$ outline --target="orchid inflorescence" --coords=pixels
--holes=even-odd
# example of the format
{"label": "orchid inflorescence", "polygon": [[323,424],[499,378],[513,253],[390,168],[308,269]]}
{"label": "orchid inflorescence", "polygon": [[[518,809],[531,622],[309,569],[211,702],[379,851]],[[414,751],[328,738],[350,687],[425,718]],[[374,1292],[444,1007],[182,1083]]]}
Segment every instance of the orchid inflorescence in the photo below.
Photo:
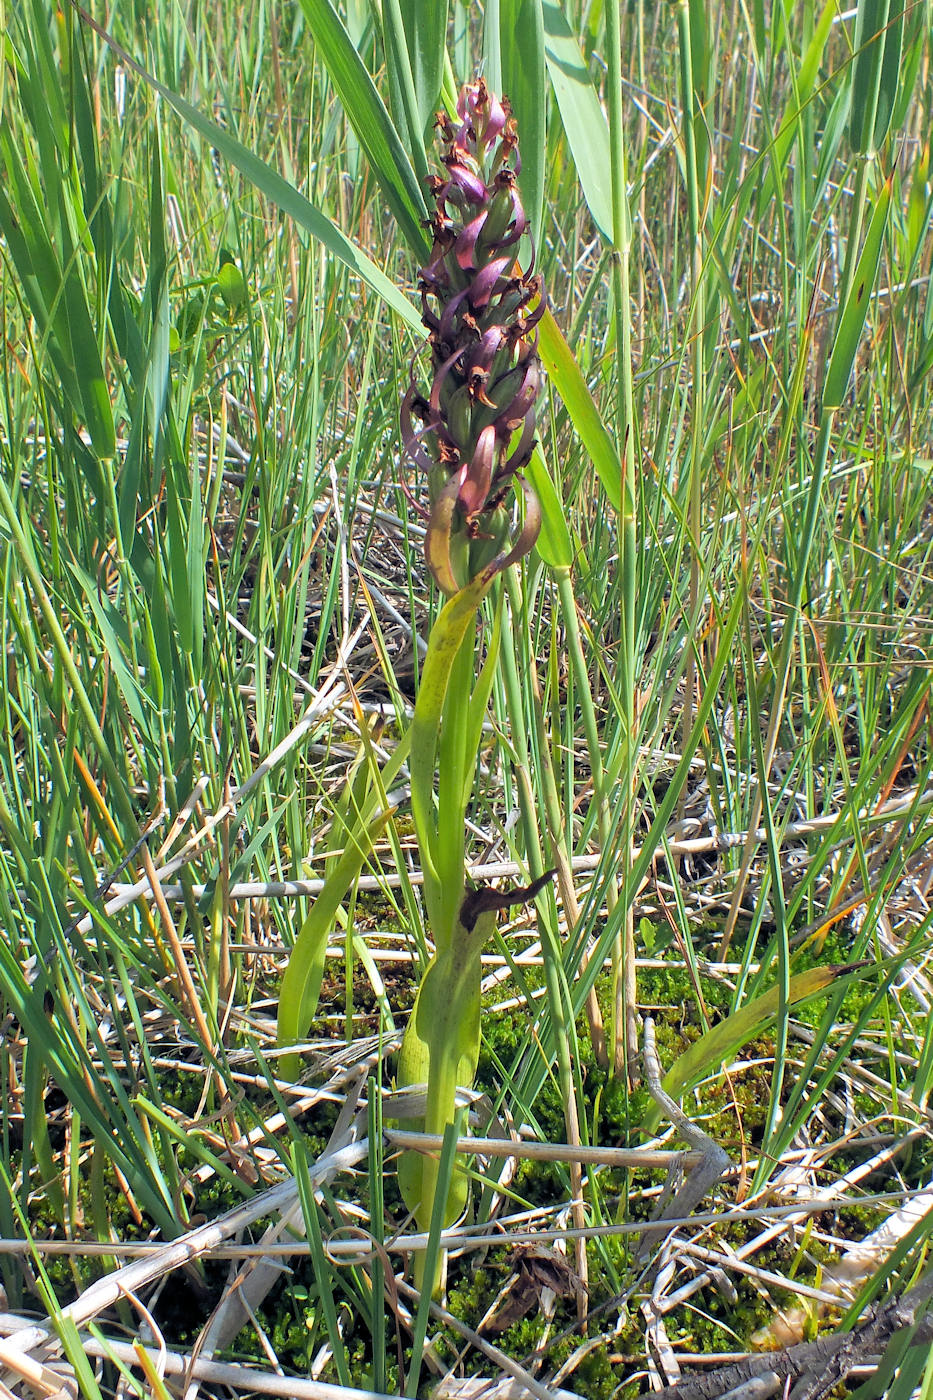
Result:
{"label": "orchid inflorescence", "polygon": [[[538,536],[542,517],[536,495],[520,475],[534,449],[535,407],[541,381],[536,326],[546,305],[540,276],[533,274],[534,251],[524,272],[517,265],[518,246],[528,228],[517,186],[520,164],[515,123],[506,98],[496,99],[481,79],[464,87],[457,105],[458,126],[443,112],[436,118],[446,176],[430,178],[436,209],[430,223],[434,241],[430,260],[420,272],[422,315],[432,353],[433,380],[427,396],[419,390],[415,365],[401,408],[402,438],[412,460],[427,473],[429,506],[416,505],[427,518],[426,559],[442,591],[452,595],[481,572],[494,573],[528,554]],[[525,499],[524,521],[513,541],[509,539],[511,513],[505,503],[513,480],[520,479]]]}

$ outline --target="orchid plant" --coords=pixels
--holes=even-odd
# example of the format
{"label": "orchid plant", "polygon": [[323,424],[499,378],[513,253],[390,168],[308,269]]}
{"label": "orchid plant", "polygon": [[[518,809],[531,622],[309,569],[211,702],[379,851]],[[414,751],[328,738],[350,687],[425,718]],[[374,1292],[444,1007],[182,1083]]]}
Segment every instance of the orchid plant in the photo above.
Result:
{"label": "orchid plant", "polygon": [[[412,806],[423,870],[425,908],[435,947],[403,1041],[398,1077],[400,1087],[426,1083],[425,1131],[439,1135],[452,1120],[456,1088],[473,1082],[480,1044],[480,953],[495,927],[495,909],[530,898],[543,883],[510,893],[465,890],[465,820],[496,659],[498,626],[478,675],[475,671],[475,610],[498,573],[530,552],[541,526],[537,496],[520,475],[534,446],[535,408],[540,380],[535,326],[545,306],[540,279],[517,266],[516,255],[527,226],[516,182],[519,166],[517,135],[507,102],[493,96],[482,80],[465,86],[458,103],[456,125],[444,113],[437,118],[446,177],[430,179],[435,202],[432,255],[420,275],[423,318],[429,334],[433,374],[427,394],[419,389],[416,364],[401,407],[402,436],[409,455],[427,475],[429,505],[413,500],[426,516],[426,562],[448,600],[431,633],[412,729]],[[438,1160],[412,1152],[403,1159],[399,1179],[407,1205],[423,1228],[429,1224],[436,1192]],[[516,478],[523,484],[524,520],[512,538],[509,494]],[[445,1211],[445,1224],[462,1209],[466,1181],[459,1172]],[[435,811],[435,768],[438,755],[440,771]]]}
{"label": "orchid plant", "polygon": [[[530,553],[541,528],[538,496],[522,475],[535,445],[535,408],[541,382],[536,328],[547,303],[530,254],[524,271],[517,261],[528,230],[517,183],[520,164],[516,127],[507,100],[496,97],[481,78],[462,89],[455,121],[442,112],[437,121],[445,176],[429,176],[434,202],[431,255],[418,280],[433,369],[428,388],[420,386],[417,357],[400,407],[401,439],[410,458],[425,474],[426,492],[405,485],[414,508],[426,518],[426,563],[446,601],[431,631],[410,730],[382,776],[382,789],[408,757],[411,781],[411,804],[423,874],[424,908],[434,952],[420,985],[399,1056],[397,1086],[424,1093],[424,1111],[418,1126],[440,1136],[454,1120],[457,1090],[472,1085],[480,1047],[480,954],[495,929],[497,912],[535,897],[553,872],[514,890],[466,889],[465,832],[479,745],[496,668],[499,638],[498,611],[481,665],[477,665],[477,611],[498,575]],[[386,813],[377,810],[374,794],[357,798],[358,823],[345,825],[345,851],[301,932],[283,981],[279,1022],[282,1038],[298,1034],[309,1024],[317,998],[329,923]],[[439,1158],[411,1151],[402,1156],[398,1176],[403,1197],[421,1230],[430,1226],[439,1188]],[[457,1168],[447,1188],[441,1222],[448,1225],[463,1209],[467,1188],[466,1172]],[[516,482],[521,487],[523,510],[512,497]]]}

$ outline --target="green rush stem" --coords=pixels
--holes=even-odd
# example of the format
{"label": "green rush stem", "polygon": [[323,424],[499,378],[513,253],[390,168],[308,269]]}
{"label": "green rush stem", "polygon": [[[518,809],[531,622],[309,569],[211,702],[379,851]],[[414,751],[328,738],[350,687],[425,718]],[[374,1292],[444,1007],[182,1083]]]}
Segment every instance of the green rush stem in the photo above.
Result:
{"label": "green rush stem", "polygon": [[622,850],[623,885],[626,891],[626,910],[613,951],[614,997],[613,1028],[613,1065],[616,1076],[632,1078],[637,1072],[639,1050],[635,970],[634,895],[630,879],[635,814],[636,674],[636,560],[637,540],[633,378],[630,297],[631,220],[627,197],[627,176],[624,135],[620,17],[618,4],[606,6],[613,246],[612,263],[612,286],[617,348],[617,428],[622,436],[622,468],[621,568],[623,601],[621,637],[621,686],[625,735],[624,779],[626,798],[623,809]]}
{"label": "green rush stem", "polygon": [[[776,671],[776,685],[764,753],[763,781],[767,781],[775,751],[794,651],[794,644],[822,493],[835,414],[833,408],[822,411],[812,476],[797,565],[788,600],[788,607]],[[717,953],[719,960],[725,959],[736,927],[756,846],[755,835],[760,823],[763,807],[761,789],[756,787],[751,803],[747,829],[749,834],[744,847],[730,907]],[[846,257],[838,299],[840,309],[846,306],[855,274],[866,202],[869,159],[861,158],[858,165]],[[803,353],[800,358],[800,373],[807,358]]]}
{"label": "green rush stem", "polygon": [[[691,345],[692,370],[690,460],[688,518],[691,548],[689,597],[690,627],[696,626],[699,601],[700,575],[699,549],[702,520],[702,438],[704,423],[705,354],[704,347],[703,249],[700,223],[699,186],[696,147],[692,52],[688,0],[678,0],[677,6],[685,173],[687,189],[691,268],[692,297],[691,322],[693,331]],[[685,700],[682,721],[683,743],[691,732],[697,687],[697,658],[693,647],[688,649],[684,690]]]}
{"label": "green rush stem", "polygon": [[860,156],[857,160],[857,168],[851,218],[842,278],[837,299],[838,307],[844,308],[848,300],[855,273],[861,240],[861,235],[867,201],[867,191],[869,168],[873,161],[872,156]]}
{"label": "green rush stem", "polygon": [[[518,789],[529,871],[533,880],[539,878],[544,868],[533,795],[531,788],[527,734],[515,653],[515,621],[522,617],[522,604],[515,566],[506,569],[504,582],[508,603],[505,615],[504,644],[501,655],[513,745],[518,757]],[[557,1065],[568,1142],[576,1146],[582,1142],[570,1050],[570,1032],[573,1023],[572,1000],[564,972],[560,948],[551,919],[538,917],[548,1001],[554,1018]],[[544,790],[556,846],[563,824],[538,693],[536,672],[530,682],[539,730],[539,763],[543,771]],[[574,1202],[573,1213],[575,1225],[583,1224],[582,1170],[577,1162],[569,1167]],[[585,1252],[577,1250],[577,1270],[586,1269]],[[529,645],[529,666],[534,673],[534,659]]]}
{"label": "green rush stem", "polygon": [[[563,615],[568,653],[577,689],[576,698],[580,705],[597,813],[597,824],[601,845],[606,849],[611,835],[611,812],[605,789],[605,777],[597,718],[592,696],[591,683],[582,644],[570,568],[556,568],[552,571],[556,579]],[[613,877],[606,892],[610,909],[617,902],[618,892],[617,883]]]}
{"label": "green rush stem", "polygon": [[0,506],[4,514],[20,560],[48,629],[65,674],[111,787],[110,795],[126,825],[127,832],[131,837],[138,833],[138,823],[124,785],[83,683],[17,515],[15,506],[5,481],[0,477]]}
{"label": "green rush stem", "polygon": [[[471,626],[467,630],[453,660],[444,703],[440,741],[438,747],[438,793],[436,867],[441,884],[441,903],[444,938],[455,926],[464,891],[465,831],[464,788],[469,767],[475,771],[476,755],[467,752],[468,724],[471,695],[475,677],[475,628]],[[440,931],[434,930],[436,938]]]}
{"label": "green rush stem", "polygon": [[[834,417],[834,410],[823,410],[797,565],[789,594],[780,650],[775,671],[776,679],[767,734],[762,757],[761,782],[767,782],[777,743],[795,647],[798,621],[822,494]],[[756,835],[763,811],[763,800],[760,786],[756,786],[748,818],[748,835],[725,928],[717,952],[718,960],[724,960],[737,922],[748,874],[757,844]]]}
{"label": "green rush stem", "polygon": [[[570,568],[558,567],[552,571],[556,579],[564,623],[567,647],[576,688],[576,697],[581,709],[597,814],[597,825],[601,849],[606,851],[612,839],[611,811],[606,788],[604,768],[597,721],[587,666],[582,644]],[[591,989],[587,999],[587,1015],[594,1052],[599,1063],[606,1069],[609,1064],[602,1017],[595,989]],[[617,879],[614,870],[606,883],[606,900],[610,911],[617,904],[619,896]],[[565,912],[575,925],[580,913],[574,896],[574,908],[565,907]],[[568,893],[573,893],[572,871],[568,871],[570,890],[564,892],[564,902],[568,906]]]}
{"label": "green rush stem", "polygon": [[[509,606],[506,612],[502,655],[506,694],[513,745],[519,759],[518,778],[519,799],[529,872],[533,881],[543,874],[544,866],[533,793],[531,788],[528,740],[515,654],[514,620],[521,617],[521,600],[516,580],[516,572],[513,566],[505,573],[505,585]],[[569,1134],[572,1121],[579,1133],[573,1089],[573,1076],[569,1050],[570,1039],[567,1022],[568,1009],[572,1004],[563,974],[561,951],[549,921],[539,920],[549,1000],[555,1016],[558,1065]],[[562,822],[546,736],[541,734],[539,761],[544,772],[544,786],[552,788],[557,820],[556,835],[561,830]],[[531,683],[533,702],[537,689],[536,676]]]}
{"label": "green rush stem", "polygon": [[516,657],[514,621],[521,616],[521,601],[511,567],[505,573],[505,585],[509,606],[504,613],[503,640],[500,656],[509,720],[511,743],[518,759],[519,774],[518,787],[519,804],[525,843],[525,853],[531,880],[539,878],[545,869],[532,790],[527,777],[529,769],[528,738]]}
{"label": "green rush stem", "polygon": [[[797,629],[821,501],[834,415],[833,410],[823,410],[816,455],[802,534],[801,548],[789,597],[777,672],[777,682],[765,744],[759,758],[761,777],[754,796],[749,821],[750,835],[757,830],[764,809],[763,790],[769,775],[777,743],[795,648]],[[782,1111],[780,1089],[787,1034],[787,996],[789,979],[786,928],[779,929],[778,1005],[775,1026],[775,1081],[772,1090],[763,1142],[770,1143],[777,1129]],[[768,846],[775,900],[781,900],[778,838],[773,828],[769,803],[767,814]],[[747,873],[745,857],[750,848],[747,841],[736,892],[740,900]],[[730,930],[738,913],[737,900],[734,896],[726,932]]]}

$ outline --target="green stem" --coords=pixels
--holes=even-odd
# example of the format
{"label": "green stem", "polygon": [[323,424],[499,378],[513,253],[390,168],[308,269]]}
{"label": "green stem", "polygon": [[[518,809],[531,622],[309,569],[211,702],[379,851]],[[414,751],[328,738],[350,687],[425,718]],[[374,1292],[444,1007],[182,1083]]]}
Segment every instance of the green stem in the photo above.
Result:
{"label": "green stem", "polygon": [[[453,1120],[458,1086],[471,1087],[478,1057],[480,1026],[481,951],[495,924],[494,915],[486,915],[470,933],[459,924],[449,951],[430,968],[425,980],[429,996],[421,1002],[423,1023],[417,1026],[429,1049],[429,1067],[424,1124],[424,1132],[440,1136]],[[425,1157],[422,1175],[422,1227],[427,1227],[436,1191],[438,1159],[431,1155]],[[433,984],[427,985],[433,972]]]}
{"label": "green stem", "polygon": [[[515,569],[509,569],[505,576],[505,587],[509,605],[502,654],[503,670],[513,743],[519,759],[518,774],[519,796],[528,865],[533,879],[538,879],[544,868],[531,784],[527,734],[515,650],[515,622],[523,613]],[[540,918],[538,926],[541,940],[547,996],[554,1024],[557,1065],[568,1141],[574,1145],[580,1143],[580,1128],[570,1047],[574,1031],[572,998],[563,967],[559,940],[550,918]],[[539,704],[538,713],[542,731],[539,735],[539,763],[545,775],[545,789],[550,779],[556,821],[555,836],[559,834],[561,823],[557,796]],[[582,1212],[582,1173],[572,1167],[571,1176],[578,1214]],[[530,682],[533,697],[537,691],[536,677],[533,673]],[[585,1268],[585,1254],[578,1256],[578,1264]],[[529,666],[535,667],[529,646]]]}
{"label": "green stem", "polygon": [[857,157],[855,188],[853,194],[852,210],[846,246],[846,254],[842,277],[838,293],[838,304],[840,308],[845,306],[851,289],[859,253],[866,206],[869,169],[874,160],[871,156]]}
{"label": "green stem", "polygon": [[527,779],[529,768],[528,737],[521,684],[516,653],[516,619],[521,616],[521,601],[511,568],[505,574],[505,587],[509,605],[505,615],[504,640],[500,656],[512,747],[518,759],[518,794],[526,861],[531,879],[537,879],[545,869],[532,790],[529,782],[520,780],[523,773]]}
{"label": "green stem", "polygon": [[762,755],[761,775],[752,801],[748,819],[748,837],[746,841],[732,901],[717,956],[724,961],[737,922],[748,874],[757,844],[755,835],[761,819],[763,807],[762,784],[767,782],[776,748],[793,659],[798,620],[822,495],[834,415],[833,410],[825,410],[822,415],[814,465],[796,568],[789,593],[783,633],[775,671],[776,677],[768,729]]}
{"label": "green stem", "polygon": [[[570,570],[564,566],[553,569],[557,583],[565,629],[567,649],[574,678],[576,698],[581,710],[594,793],[599,840],[602,850],[608,849],[612,839],[612,817],[590,677],[582,645]],[[609,1067],[602,1014],[594,988],[588,996],[586,1012],[594,1053],[600,1066]],[[618,882],[614,869],[606,881],[606,902],[610,911],[615,908],[619,897]],[[574,891],[572,901],[568,899],[568,890],[562,888],[567,918],[575,925],[580,914]],[[567,883],[572,887],[572,874]],[[560,881],[562,873],[559,868],[558,877]]]}
{"label": "green stem", "polygon": [[[411,729],[411,803],[424,881],[424,901],[429,924],[439,949],[451,938],[458,900],[444,884],[451,868],[450,839],[451,806],[440,812],[440,827],[434,811],[434,782],[439,744],[443,743],[441,759],[455,766],[441,778],[445,791],[463,780],[463,760],[456,761],[458,749],[449,736],[442,740],[442,725],[458,733],[466,723],[470,696],[469,686],[464,686],[448,700],[448,691],[459,653],[491,581],[481,576],[447,601],[430,634]],[[440,829],[445,833],[441,852]],[[462,815],[458,823],[463,840]]]}
{"label": "green stem", "polygon": [[[552,571],[557,583],[565,629],[567,649],[576,687],[576,699],[580,707],[596,806],[597,826],[601,844],[605,850],[611,838],[611,812],[605,788],[605,776],[597,718],[593,702],[590,677],[582,644],[570,568],[556,568]],[[613,876],[606,895],[611,908],[618,897],[617,882]]]}
{"label": "green stem", "polygon": [[71,687],[76,702],[110,785],[110,796],[117,808],[130,836],[138,833],[138,822],[127,793],[123,776],[119,772],[80,676],[74,659],[46,589],[39,569],[19,520],[15,505],[5,482],[0,477],[0,504],[18,555],[44,619],[63,670]]}
{"label": "green stem", "polygon": [[630,881],[636,794],[636,699],[635,695],[636,645],[637,540],[633,378],[630,294],[631,219],[628,203],[623,111],[621,41],[619,5],[606,6],[613,242],[612,284],[617,343],[617,429],[622,438],[621,542],[622,614],[620,667],[624,733],[623,781],[625,786],[621,839],[623,883],[627,904],[613,952],[614,980],[613,1055],[616,1076],[633,1075],[638,1061],[637,993],[635,977],[634,894]]}
{"label": "green stem", "polygon": [[[419,1084],[426,1077],[425,1114],[415,1127],[438,1137],[455,1121],[457,1088],[472,1086],[478,1059],[480,1039],[481,950],[495,928],[495,913],[482,913],[471,930],[458,923],[447,949],[437,954],[424,976],[403,1043],[398,1076],[399,1088]],[[402,1193],[420,1229],[429,1230],[439,1186],[440,1160],[437,1155],[404,1152],[398,1169]],[[464,1209],[468,1186],[466,1172],[458,1167],[450,1182],[442,1218],[445,1226],[451,1223]],[[436,1276],[428,1282],[424,1279],[425,1259],[423,1253],[416,1255],[416,1278],[420,1288],[429,1282],[432,1293],[440,1281],[443,1255],[438,1256]]]}
{"label": "green stem", "polygon": [[[470,779],[482,730],[477,718],[488,693],[474,675],[474,625],[477,610],[492,579],[480,577],[447,602],[432,630],[422,674],[411,732],[412,809],[424,876],[425,909],[436,952],[422,982],[402,1046],[398,1077],[399,1087],[426,1082],[424,1131],[441,1136],[454,1119],[457,1086],[471,1086],[478,1058],[480,1037],[481,948],[495,926],[494,914],[480,915],[473,930],[459,922],[464,891],[465,813],[469,799]],[[402,1193],[421,1229],[429,1229],[437,1191],[440,1163],[436,1157],[404,1154],[398,1170]],[[466,1200],[467,1174],[456,1170],[445,1203],[445,1223],[460,1213]],[[437,813],[434,808],[435,766],[439,767]],[[425,1266],[423,1256],[415,1262],[419,1280]],[[443,1255],[430,1291],[438,1286]]]}
{"label": "green stem", "polygon": [[[438,757],[438,804],[436,866],[441,885],[441,920],[445,939],[455,927],[464,892],[465,824],[464,779],[468,768],[475,771],[476,753],[468,754],[470,699],[474,681],[474,628],[469,627],[453,660],[444,706]],[[441,934],[437,928],[435,938]]]}
{"label": "green stem", "polygon": [[[699,172],[697,163],[692,51],[688,0],[678,0],[677,15],[679,44],[684,158],[688,203],[692,299],[690,323],[692,330],[691,351],[692,373],[688,521],[691,546],[689,600],[690,627],[697,624],[700,586],[700,540],[702,520],[702,436],[705,420],[705,383],[703,269],[703,254],[699,200]],[[683,742],[687,739],[692,726],[697,687],[697,659],[694,649],[688,650],[685,680],[685,704],[682,718]]]}

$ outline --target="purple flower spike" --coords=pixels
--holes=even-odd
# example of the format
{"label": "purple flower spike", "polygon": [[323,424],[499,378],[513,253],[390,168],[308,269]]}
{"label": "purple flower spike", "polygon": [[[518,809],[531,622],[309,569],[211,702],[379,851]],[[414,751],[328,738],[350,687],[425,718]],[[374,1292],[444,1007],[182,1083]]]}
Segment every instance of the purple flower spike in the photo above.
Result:
{"label": "purple flower spike", "polygon": [[[540,530],[540,504],[520,474],[534,449],[535,407],[541,383],[535,328],[546,304],[541,279],[533,273],[534,249],[523,272],[515,257],[528,229],[517,185],[520,164],[516,127],[506,98],[497,99],[481,79],[464,87],[457,104],[458,125],[442,112],[436,120],[446,178],[428,177],[436,209],[430,224],[434,243],[429,261],[420,273],[419,287],[432,360],[432,381],[427,391],[419,388],[415,370],[400,409],[402,440],[407,454],[428,479],[426,560],[440,588],[449,595],[477,576],[487,580],[529,552]],[[517,476],[524,498],[523,521],[513,539],[508,537],[513,508],[506,498]]]}

